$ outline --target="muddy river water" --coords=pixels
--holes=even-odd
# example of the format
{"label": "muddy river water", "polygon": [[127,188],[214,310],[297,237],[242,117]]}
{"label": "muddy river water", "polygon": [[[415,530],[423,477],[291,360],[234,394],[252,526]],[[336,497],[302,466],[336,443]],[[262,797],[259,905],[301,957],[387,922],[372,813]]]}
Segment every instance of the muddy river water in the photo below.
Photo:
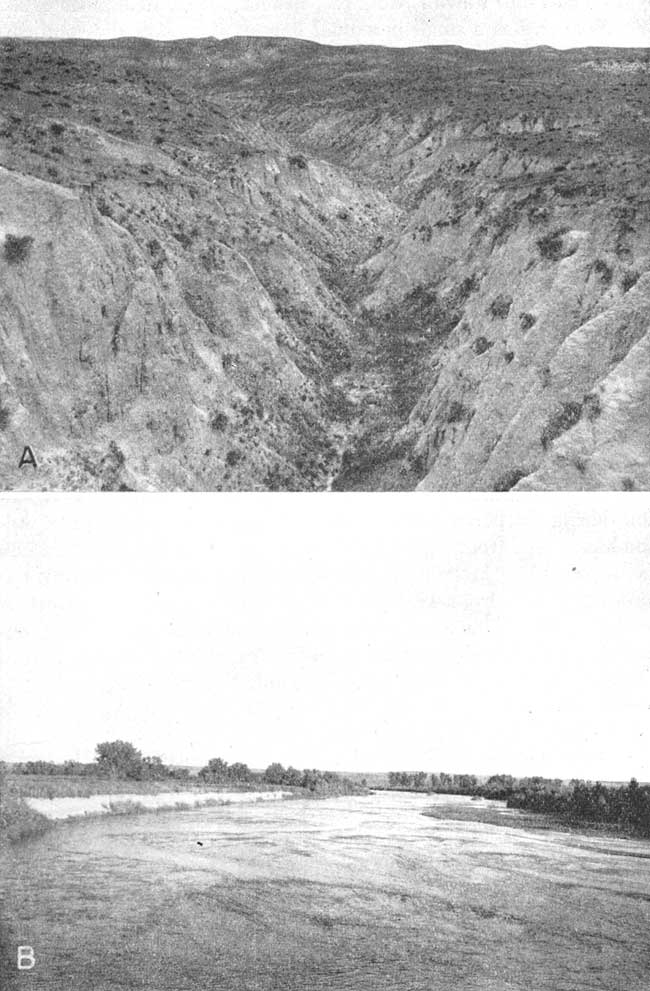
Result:
{"label": "muddy river water", "polygon": [[[354,989],[549,991],[648,991],[650,987],[650,843],[545,831],[533,832],[478,823],[426,818],[420,812],[440,800],[431,796],[379,793],[366,797],[292,801],[126,816],[110,816],[63,824],[42,838],[18,845],[2,868],[4,987],[73,991],[149,989],[153,991],[244,991]],[[33,946],[36,965],[30,970],[15,970],[15,946]]]}

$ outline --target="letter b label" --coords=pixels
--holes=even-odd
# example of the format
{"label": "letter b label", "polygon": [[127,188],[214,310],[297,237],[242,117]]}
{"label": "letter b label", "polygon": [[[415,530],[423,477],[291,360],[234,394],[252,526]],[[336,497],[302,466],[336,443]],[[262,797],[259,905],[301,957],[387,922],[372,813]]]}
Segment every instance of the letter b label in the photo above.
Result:
{"label": "letter b label", "polygon": [[20,970],[31,970],[35,965],[35,957],[33,949],[31,946],[19,946],[17,950],[17,968]]}

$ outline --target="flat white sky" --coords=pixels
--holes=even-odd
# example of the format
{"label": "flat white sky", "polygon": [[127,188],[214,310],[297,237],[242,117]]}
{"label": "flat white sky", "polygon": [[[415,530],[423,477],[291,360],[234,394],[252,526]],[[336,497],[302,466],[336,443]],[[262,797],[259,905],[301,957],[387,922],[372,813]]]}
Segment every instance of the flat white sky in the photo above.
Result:
{"label": "flat white sky", "polygon": [[261,767],[273,761],[338,770],[437,770],[650,780],[650,501],[636,495],[406,496],[305,495],[165,496],[4,496],[0,501],[0,756],[9,759],[93,759],[96,741],[121,737],[169,762],[202,764],[215,755]]}
{"label": "flat white sky", "polygon": [[330,44],[376,44],[399,46],[434,44],[456,44],[476,48],[546,44],[561,48],[585,46],[650,46],[650,3],[646,0],[624,0],[623,4],[605,0],[276,0],[264,3],[256,0],[149,0],[0,0],[0,31],[4,35],[101,38],[132,35],[164,39],[199,36],[270,35],[300,37]]}

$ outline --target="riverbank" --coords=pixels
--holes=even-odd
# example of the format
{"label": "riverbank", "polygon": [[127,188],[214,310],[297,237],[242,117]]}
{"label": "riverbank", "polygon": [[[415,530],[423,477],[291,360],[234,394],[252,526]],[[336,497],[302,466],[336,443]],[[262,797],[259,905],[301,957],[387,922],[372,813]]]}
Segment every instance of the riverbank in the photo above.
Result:
{"label": "riverbank", "polygon": [[203,807],[232,805],[301,798],[310,800],[365,793],[361,788],[339,780],[320,782],[316,788],[288,785],[280,787],[261,782],[212,785],[196,782],[166,780],[157,782],[96,778],[53,777],[47,778],[7,775],[0,789],[0,843],[13,843],[41,835],[60,822],[94,816],[138,814],[148,812],[198,809]]}
{"label": "riverbank", "polygon": [[292,790],[206,791],[193,790],[146,793],[129,792],[98,794],[83,797],[75,796],[62,796],[51,798],[15,798],[3,802],[0,817],[0,835],[10,843],[40,835],[53,826],[64,821],[104,815],[131,815],[147,812],[200,809],[199,808],[284,800],[299,797],[308,797],[301,788]]}
{"label": "riverbank", "polygon": [[187,809],[205,805],[257,800],[258,796],[276,796],[281,789],[263,782],[208,785],[197,780],[174,780],[142,781],[101,776],[47,775],[29,775],[6,773],[0,775],[0,843],[11,843],[41,835],[61,820],[98,815],[136,813],[161,809]]}

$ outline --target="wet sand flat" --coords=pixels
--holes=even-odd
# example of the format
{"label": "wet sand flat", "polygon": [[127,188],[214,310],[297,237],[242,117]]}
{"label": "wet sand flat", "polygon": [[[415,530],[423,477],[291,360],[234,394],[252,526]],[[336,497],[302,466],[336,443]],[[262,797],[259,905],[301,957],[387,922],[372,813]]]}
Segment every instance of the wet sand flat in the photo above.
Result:
{"label": "wet sand flat", "polygon": [[[216,989],[220,991],[399,989],[414,991],[470,989],[497,991],[648,991],[650,982],[650,843],[545,831],[530,832],[484,823],[426,818],[420,813],[440,799],[429,796],[382,793],[373,796],[224,807],[98,819],[63,825],[42,838],[15,848],[3,869],[4,945],[9,987],[71,991],[84,989],[170,991]],[[38,964],[29,974],[15,971],[15,945],[33,945]]]}

